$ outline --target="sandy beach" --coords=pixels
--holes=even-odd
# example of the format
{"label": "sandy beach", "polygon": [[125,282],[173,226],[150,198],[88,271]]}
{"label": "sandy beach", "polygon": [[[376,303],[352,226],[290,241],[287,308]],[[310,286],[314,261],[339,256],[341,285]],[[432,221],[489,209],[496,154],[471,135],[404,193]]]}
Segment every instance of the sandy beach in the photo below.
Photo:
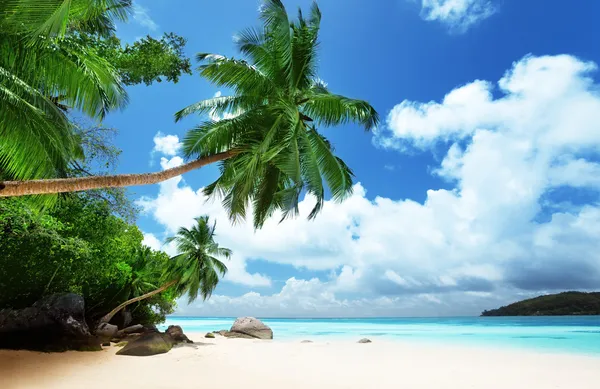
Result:
{"label": "sandy beach", "polygon": [[427,345],[415,343],[377,340],[370,344],[360,344],[350,341],[303,343],[296,341],[258,341],[239,339],[204,339],[201,334],[189,334],[196,344],[176,347],[167,354],[149,357],[131,357],[114,355],[119,348],[113,346],[101,352],[47,354],[22,351],[0,351],[0,375],[3,389],[81,389],[121,388],[126,389],[209,388],[214,389],[239,387],[268,389],[323,388],[378,388],[393,387],[444,389],[484,388],[489,389],[546,389],[553,388],[578,389],[597,388],[600,381],[600,357],[565,354],[551,354],[516,350]]}

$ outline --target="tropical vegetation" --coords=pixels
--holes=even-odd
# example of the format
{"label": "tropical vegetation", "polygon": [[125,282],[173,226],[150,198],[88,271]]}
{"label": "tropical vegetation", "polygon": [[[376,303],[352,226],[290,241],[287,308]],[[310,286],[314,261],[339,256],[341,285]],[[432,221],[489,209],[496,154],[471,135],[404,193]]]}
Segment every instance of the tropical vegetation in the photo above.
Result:
{"label": "tropical vegetation", "polygon": [[224,262],[232,252],[216,243],[215,224],[206,216],[197,218],[192,228],[180,228],[176,236],[168,240],[178,251],[174,257],[143,245],[143,235],[134,223],[138,211],[123,188],[159,182],[212,163],[219,163],[221,175],[204,189],[207,195],[220,197],[233,222],[247,217],[251,206],[254,226],[259,229],[268,217],[278,212],[284,218],[297,214],[300,194],[309,193],[317,199],[309,218],[318,215],[327,194],[340,201],[352,192],[353,174],[319,130],[352,122],[370,131],[378,124],[378,113],[365,101],[334,94],[318,76],[318,55],[321,12],[315,3],[306,16],[300,11],[293,21],[280,0],[265,0],[260,10],[261,27],[242,30],[235,40],[242,58],[232,58],[214,54],[197,54],[198,73],[217,87],[232,91],[232,95],[202,100],[175,113],[175,121],[192,114],[209,117],[187,132],[182,147],[188,161],[181,166],[156,173],[123,175],[115,174],[120,150],[111,143],[118,130],[103,126],[103,117],[128,103],[127,86],[177,81],[192,72],[190,60],[184,55],[185,39],[170,32],[158,38],[147,36],[128,45],[116,35],[115,23],[126,21],[132,9],[132,0],[7,0],[0,2],[0,213],[0,308],[23,308],[48,295],[72,291],[85,297],[87,321],[94,323],[121,320],[118,312],[129,312],[137,323],[158,323],[173,311],[177,298],[209,298],[228,269]]}
{"label": "tropical vegetation", "polygon": [[[211,296],[219,281],[227,273],[227,267],[219,258],[229,259],[231,255],[231,250],[220,246],[215,240],[216,221],[211,225],[208,216],[195,218],[196,224],[190,228],[181,227],[178,231],[176,236],[167,239],[167,243],[175,242],[178,253],[166,263],[162,277],[164,284],[145,294],[141,293],[119,305],[102,318],[100,322],[109,322],[115,314],[127,306],[152,297],[172,287],[175,294],[179,296],[187,294],[189,303],[193,302],[199,294],[204,300]],[[141,252],[144,262],[148,260],[153,252],[146,248]],[[143,277],[138,277],[139,286],[153,286],[148,282],[142,283]],[[142,266],[142,271],[148,267]]]}
{"label": "tropical vegetation", "polygon": [[[159,40],[147,37],[124,47],[115,34],[115,21],[125,21],[131,9],[131,0],[8,0],[0,2],[0,116],[0,180],[23,180],[89,176],[74,173],[76,166],[86,159],[84,151],[86,129],[72,119],[71,112],[82,113],[96,124],[112,110],[124,107],[129,99],[123,86],[165,80],[177,82],[181,73],[190,73],[190,61],[183,56],[184,39],[174,34],[167,34]],[[56,200],[56,196],[41,198],[45,204]]]}
{"label": "tropical vegetation", "polygon": [[587,293],[583,292],[570,291],[556,294],[545,295],[520,301],[497,309],[487,310],[482,313],[482,316],[546,316],[569,315],[600,315],[600,292]]}
{"label": "tropical vegetation", "polygon": [[[61,200],[48,212],[41,212],[21,199],[0,199],[0,308],[23,308],[31,305],[42,297],[58,293],[76,293],[85,297],[87,322],[95,322],[120,303],[155,289],[162,279],[162,275],[169,262],[169,256],[163,252],[151,250],[142,245],[143,235],[136,226],[115,215],[107,202],[99,199],[72,196]],[[164,320],[165,315],[173,312],[177,295],[176,290],[170,290],[132,306],[131,312],[135,321],[142,323],[155,323]]]}
{"label": "tropical vegetation", "polygon": [[[327,186],[333,199],[340,200],[352,192],[352,171],[334,152],[332,146],[318,128],[354,122],[369,130],[378,124],[378,113],[365,101],[353,99],[331,93],[317,75],[318,53],[321,12],[314,3],[307,18],[299,11],[297,20],[290,20],[281,0],[265,0],[260,12],[262,27],[246,29],[239,34],[236,44],[245,59],[236,59],[214,54],[199,54],[196,59],[203,63],[199,68],[200,74],[217,86],[230,88],[235,95],[203,100],[176,113],[177,121],[188,114],[229,113],[229,117],[218,121],[205,121],[187,133],[184,142],[185,156],[192,161],[180,167],[156,173],[137,175],[109,175],[48,180],[50,173],[37,180],[0,182],[0,197],[77,191],[107,187],[118,187],[156,183],[208,164],[220,161],[221,176],[206,188],[207,195],[220,195],[233,220],[245,217],[248,203],[254,206],[254,225],[259,228],[274,211],[281,211],[284,218],[297,213],[299,197],[305,190],[318,200],[309,217],[315,217],[323,205]],[[103,0],[104,12],[63,12],[63,28],[55,27],[49,31],[63,43],[67,23],[84,26],[100,24],[93,16],[103,15],[104,29],[112,17],[122,17],[128,1]],[[92,116],[100,116],[123,102],[124,97],[115,71],[107,63],[97,65],[108,72],[102,84],[88,89],[108,88],[113,99],[100,106],[93,94],[73,99]],[[13,166],[33,165],[35,161],[13,155]],[[46,20],[36,29],[30,28],[27,32],[43,33],[42,27],[55,24],[53,15],[49,24]],[[12,174],[19,178],[34,178],[30,176]],[[66,156],[70,150],[65,150],[61,155]],[[14,127],[19,121],[13,118]]]}

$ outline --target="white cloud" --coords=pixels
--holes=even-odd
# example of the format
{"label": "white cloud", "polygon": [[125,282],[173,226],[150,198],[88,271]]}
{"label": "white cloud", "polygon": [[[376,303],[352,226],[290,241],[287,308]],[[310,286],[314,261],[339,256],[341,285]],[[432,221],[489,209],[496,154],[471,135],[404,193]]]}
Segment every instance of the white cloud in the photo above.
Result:
{"label": "white cloud", "polygon": [[[537,293],[557,290],[594,288],[600,281],[600,255],[597,238],[600,234],[600,208],[596,202],[575,206],[561,205],[559,211],[547,206],[565,202],[548,195],[558,187],[589,191],[597,197],[599,188],[597,156],[600,149],[600,90],[588,75],[596,66],[569,56],[527,57],[518,62],[497,82],[503,96],[494,98],[492,82],[476,81],[451,91],[440,103],[401,102],[389,114],[387,130],[378,132],[376,142],[389,148],[427,150],[449,141],[450,147],[434,173],[456,184],[453,190],[430,189],[423,204],[407,199],[367,198],[366,188],[357,183],[354,194],[342,203],[327,201],[320,216],[312,222],[305,219],[315,199],[306,196],[300,203],[301,217],[278,224],[277,216],[267,222],[262,230],[255,232],[249,223],[231,225],[219,202],[206,202],[201,190],[182,183],[179,177],[161,185],[158,196],[138,202],[171,235],[180,226],[190,226],[195,216],[207,214],[217,220],[218,242],[235,250],[229,281],[247,285],[269,285],[267,275],[247,273],[246,263],[254,259],[332,273],[328,281],[290,279],[279,293],[264,296],[254,292],[238,297],[216,296],[203,306],[182,307],[182,311],[197,309],[208,314],[294,315],[327,312],[344,316],[370,314],[470,314]],[[540,212],[551,212],[540,220]]]}
{"label": "white cloud", "polygon": [[159,251],[163,249],[162,244],[162,243],[154,234],[150,233],[143,233],[143,239],[142,244],[149,247],[154,250]]}
{"label": "white cloud", "polygon": [[139,2],[134,2],[132,7],[133,13],[133,18],[135,22],[148,29],[152,31],[156,31],[158,29],[158,25],[152,18],[149,13],[149,10],[145,7],[139,4]]}
{"label": "white cloud", "polygon": [[407,296],[376,296],[349,298],[338,297],[337,290],[329,283],[323,282],[315,278],[308,280],[292,278],[288,279],[280,291],[269,295],[252,291],[239,296],[214,295],[207,301],[198,300],[190,305],[181,304],[177,311],[178,315],[231,317],[240,316],[279,317],[329,317],[368,316],[372,317],[391,316],[431,316],[470,315],[484,308],[494,308],[503,304],[532,296],[532,293],[515,293],[511,291],[502,294],[479,292],[451,292],[442,297],[429,293],[423,293]]}
{"label": "white cloud", "polygon": [[182,146],[177,135],[165,135],[159,131],[153,138],[154,144],[153,152],[161,153],[167,156],[176,156]]}
{"label": "white cloud", "polygon": [[163,170],[165,170],[180,166],[184,163],[183,159],[182,158],[178,156],[174,156],[173,158],[169,159],[162,157],[160,163]]}
{"label": "white cloud", "polygon": [[438,21],[448,26],[451,31],[462,33],[466,31],[471,27],[481,21],[493,15],[498,10],[490,0],[421,0],[421,15],[424,20],[431,21]]}

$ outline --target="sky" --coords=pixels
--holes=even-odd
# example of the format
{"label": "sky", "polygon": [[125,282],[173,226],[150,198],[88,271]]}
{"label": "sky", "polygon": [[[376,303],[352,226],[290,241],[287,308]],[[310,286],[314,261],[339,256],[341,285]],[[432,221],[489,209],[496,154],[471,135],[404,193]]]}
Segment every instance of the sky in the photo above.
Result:
{"label": "sky", "polygon": [[[142,211],[137,221],[147,245],[174,254],[174,247],[162,243],[182,226],[191,227],[194,217],[206,214],[217,221],[217,241],[235,253],[227,263],[229,271],[208,301],[180,302],[175,314],[201,316],[318,317],[413,316],[449,316],[478,315],[481,311],[540,294],[571,290],[592,290],[600,287],[600,204],[600,94],[598,72],[600,61],[600,2],[593,0],[564,1],[550,0],[320,0],[322,18],[319,75],[333,92],[369,101],[383,118],[379,128],[369,133],[352,124],[322,130],[356,175],[354,194],[340,204],[329,200],[315,221],[305,219],[315,200],[309,197],[301,199],[301,217],[280,223],[276,217],[255,233],[250,223],[231,224],[218,200],[206,200],[201,189],[217,177],[217,166],[209,166],[157,185],[131,188],[130,195]],[[115,144],[123,150],[118,172],[134,173],[163,169],[183,163],[179,142],[186,131],[205,118],[191,117],[174,124],[173,113],[192,103],[228,91],[217,89],[196,75],[182,77],[179,82],[129,87],[129,107],[108,117],[105,124],[120,130]],[[192,1],[135,0],[135,12],[128,24],[119,24],[117,34],[125,41],[172,31],[188,39],[186,55],[209,52],[238,57],[233,41],[236,32],[258,24],[259,0]],[[290,14],[295,15],[298,6],[308,9],[310,1],[283,0]]]}

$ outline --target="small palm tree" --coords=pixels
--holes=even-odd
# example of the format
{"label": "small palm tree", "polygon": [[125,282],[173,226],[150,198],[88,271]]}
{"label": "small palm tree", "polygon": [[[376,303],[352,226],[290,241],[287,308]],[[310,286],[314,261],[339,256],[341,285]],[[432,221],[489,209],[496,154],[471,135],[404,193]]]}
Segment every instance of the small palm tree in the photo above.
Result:
{"label": "small palm tree", "polygon": [[268,216],[279,210],[284,217],[297,213],[300,194],[305,191],[315,196],[318,202],[309,217],[314,217],[322,207],[327,186],[335,200],[341,200],[351,193],[353,175],[349,167],[334,154],[332,146],[318,130],[322,127],[334,126],[350,122],[358,123],[367,130],[374,128],[379,120],[377,112],[369,103],[331,93],[317,75],[318,53],[321,13],[315,2],[307,19],[300,10],[297,21],[290,21],[281,0],[265,0],[260,12],[263,24],[260,29],[246,29],[239,34],[237,44],[240,51],[247,59],[241,60],[214,54],[198,54],[197,59],[204,63],[200,68],[201,75],[217,86],[233,89],[234,95],[203,100],[184,109],[176,114],[177,121],[189,114],[226,113],[236,116],[218,121],[206,121],[188,132],[184,140],[184,152],[192,161],[181,166],[157,173],[77,178],[50,181],[45,180],[24,182],[0,182],[0,196],[62,192],[108,187],[150,184],[162,181],[214,162],[221,161],[221,176],[204,190],[209,195],[221,195],[232,219],[245,217],[248,203],[254,205],[254,226],[260,228]]}
{"label": "small palm tree", "polygon": [[146,299],[173,287],[177,295],[187,294],[190,304],[200,295],[204,299],[209,298],[220,280],[227,272],[227,267],[219,258],[230,258],[231,254],[230,249],[220,247],[215,241],[215,234],[216,222],[211,225],[208,216],[203,216],[195,219],[196,223],[191,229],[183,228],[179,229],[176,236],[169,238],[167,242],[174,242],[179,254],[171,258],[164,272],[165,283],[160,287],[152,291],[128,300],[118,306],[101,319],[100,323],[109,322],[120,310],[133,303]]}

